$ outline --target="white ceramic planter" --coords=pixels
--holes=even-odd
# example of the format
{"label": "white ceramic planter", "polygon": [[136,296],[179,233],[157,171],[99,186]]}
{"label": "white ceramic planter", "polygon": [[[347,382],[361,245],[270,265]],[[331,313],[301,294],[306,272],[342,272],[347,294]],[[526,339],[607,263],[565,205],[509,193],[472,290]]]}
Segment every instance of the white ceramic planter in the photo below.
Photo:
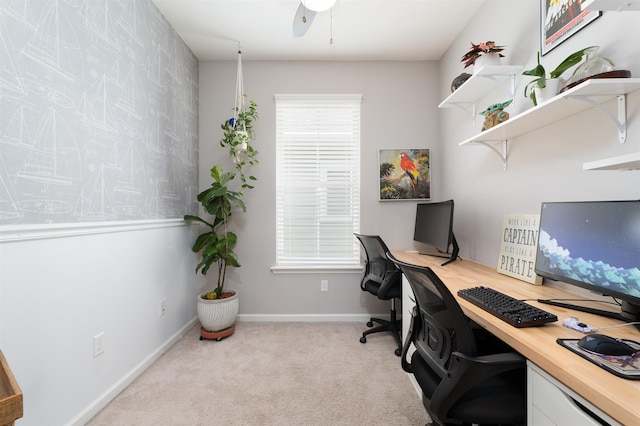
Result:
{"label": "white ceramic planter", "polygon": [[488,53],[480,55],[474,62],[474,73],[484,67],[489,66],[493,66],[500,65],[501,59],[498,53],[492,52],[493,53]]}
{"label": "white ceramic planter", "polygon": [[236,130],[234,133],[234,139],[237,144],[244,144],[245,148],[243,149],[246,149],[246,144],[249,138],[248,133],[247,131],[241,130]]}
{"label": "white ceramic planter", "polygon": [[197,314],[203,328],[208,331],[219,331],[227,328],[234,324],[239,310],[239,299],[236,291],[232,297],[221,299],[210,300],[201,298],[208,292],[204,292],[198,295]]}
{"label": "white ceramic planter", "polygon": [[564,86],[564,80],[560,78],[553,79],[546,79],[546,87],[542,89],[538,87],[534,88],[537,104],[539,105],[543,103],[556,96],[559,92]]}

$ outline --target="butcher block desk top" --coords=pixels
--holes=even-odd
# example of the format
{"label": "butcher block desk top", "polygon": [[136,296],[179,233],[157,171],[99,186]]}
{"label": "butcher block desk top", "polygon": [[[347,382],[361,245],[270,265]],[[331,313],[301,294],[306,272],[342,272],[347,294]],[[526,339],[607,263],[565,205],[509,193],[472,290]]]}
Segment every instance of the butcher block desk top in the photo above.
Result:
{"label": "butcher block desk top", "polygon": [[[441,266],[443,259],[407,251],[392,251],[393,256],[403,262],[430,267],[448,287],[468,317],[508,344],[518,352],[560,382],[623,425],[640,424],[640,381],[620,378],[573,353],[556,342],[558,338],[578,339],[586,335],[562,325],[563,318],[578,317],[580,321],[597,328],[621,324],[621,321],[564,308],[538,303],[536,299],[587,299],[588,297],[562,289],[545,285],[537,286],[497,273],[496,269],[467,260],[460,260]],[[456,295],[458,290],[481,285],[492,288],[557,315],[559,320],[539,327],[516,328]],[[632,325],[596,331],[617,338],[640,341],[640,331]],[[594,301],[590,306],[605,310],[612,310],[611,305]]]}

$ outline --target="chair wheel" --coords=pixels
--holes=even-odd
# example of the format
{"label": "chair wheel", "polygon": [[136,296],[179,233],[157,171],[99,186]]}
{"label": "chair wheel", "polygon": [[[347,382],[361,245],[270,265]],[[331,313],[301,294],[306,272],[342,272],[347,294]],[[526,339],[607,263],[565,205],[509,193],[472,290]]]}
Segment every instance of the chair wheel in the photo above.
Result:
{"label": "chair wheel", "polygon": [[360,342],[364,344],[365,342],[366,344],[366,337],[362,336],[360,339]]}
{"label": "chair wheel", "polygon": [[397,348],[394,352],[396,356],[401,356],[401,354],[402,352],[400,348]]}
{"label": "chair wheel", "polygon": [[374,325],[372,321],[368,321],[366,325],[369,327],[373,327],[373,325]]}

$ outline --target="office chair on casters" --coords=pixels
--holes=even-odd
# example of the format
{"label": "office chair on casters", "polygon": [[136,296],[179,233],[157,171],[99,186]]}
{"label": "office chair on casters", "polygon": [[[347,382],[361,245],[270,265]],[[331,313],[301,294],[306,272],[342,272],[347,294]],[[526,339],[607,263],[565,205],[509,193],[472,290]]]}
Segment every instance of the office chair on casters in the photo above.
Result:
{"label": "office chair on casters", "polygon": [[[410,330],[403,346],[401,362],[404,370],[414,375],[423,392],[423,403],[434,425],[499,424],[524,424],[526,420],[526,380],[525,359],[465,316],[457,301],[437,275],[429,268],[401,262],[388,253],[388,257],[402,270],[414,293],[416,305],[412,312]],[[411,342],[416,349],[408,363],[407,356]]]}
{"label": "office chair on casters", "polygon": [[[391,301],[390,320],[386,320],[372,317],[366,326],[372,327],[365,331],[360,339],[360,343],[366,343],[366,336],[373,333],[388,331],[392,333],[397,344],[396,355],[400,356],[402,344],[401,335],[402,326],[401,321],[397,319],[397,315],[395,303],[396,299],[400,299],[402,294],[402,272],[385,256],[389,249],[379,235],[368,235],[354,234],[362,245],[366,256],[364,273],[361,282],[361,289],[375,295],[378,299]],[[381,325],[373,327],[375,322]]]}

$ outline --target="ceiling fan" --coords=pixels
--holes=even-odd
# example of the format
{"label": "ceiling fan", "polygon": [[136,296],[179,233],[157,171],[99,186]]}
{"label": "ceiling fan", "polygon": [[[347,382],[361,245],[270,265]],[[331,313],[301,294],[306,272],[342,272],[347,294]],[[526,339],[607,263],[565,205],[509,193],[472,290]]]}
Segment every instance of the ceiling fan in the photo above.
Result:
{"label": "ceiling fan", "polygon": [[328,10],[332,8],[336,2],[336,0],[301,0],[295,15],[293,25],[293,37],[302,37],[307,31],[314,19],[317,12],[320,12]]}

